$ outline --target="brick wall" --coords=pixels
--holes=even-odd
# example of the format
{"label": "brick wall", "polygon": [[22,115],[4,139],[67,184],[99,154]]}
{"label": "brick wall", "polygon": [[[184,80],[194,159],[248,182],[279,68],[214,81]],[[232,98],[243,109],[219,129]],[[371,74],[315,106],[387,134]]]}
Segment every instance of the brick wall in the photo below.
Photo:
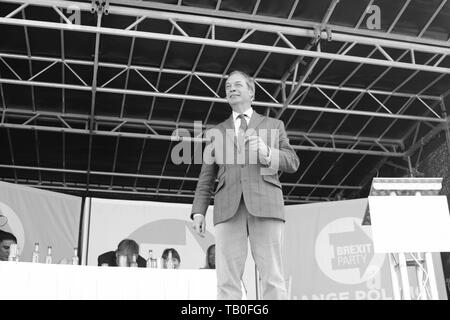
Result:
{"label": "brick wall", "polygon": [[[441,191],[441,195],[447,195],[447,199],[450,207],[450,156],[445,137],[445,133],[441,133],[429,142],[423,149],[421,158],[419,161],[418,171],[423,172],[425,177],[443,177],[443,187]],[[441,255],[446,282],[447,294],[450,298],[450,252],[443,252]]]}

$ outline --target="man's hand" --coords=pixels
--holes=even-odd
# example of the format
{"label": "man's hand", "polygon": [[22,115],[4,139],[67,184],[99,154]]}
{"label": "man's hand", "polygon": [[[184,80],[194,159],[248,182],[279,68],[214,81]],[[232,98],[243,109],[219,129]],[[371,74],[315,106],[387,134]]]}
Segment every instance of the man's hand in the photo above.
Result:
{"label": "man's hand", "polygon": [[260,159],[268,157],[269,153],[269,150],[262,138],[256,135],[252,135],[250,136],[246,136],[244,141],[248,142],[248,146],[251,153],[258,153]]}
{"label": "man's hand", "polygon": [[205,217],[201,214],[196,214],[193,219],[193,227],[194,231],[196,231],[199,236],[204,237],[205,235],[206,228]]}

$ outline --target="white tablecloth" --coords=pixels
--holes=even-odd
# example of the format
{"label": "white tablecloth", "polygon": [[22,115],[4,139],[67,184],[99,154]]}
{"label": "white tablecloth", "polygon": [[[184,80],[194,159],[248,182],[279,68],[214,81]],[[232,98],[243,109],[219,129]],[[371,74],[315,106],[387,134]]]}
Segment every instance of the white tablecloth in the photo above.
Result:
{"label": "white tablecloth", "polygon": [[184,300],[216,300],[216,275],[215,270],[183,270],[107,267],[40,264],[21,262],[0,262],[0,275],[1,279],[0,300],[15,299],[62,299],[69,300],[73,299],[88,300],[103,299],[107,300],[111,299]]}

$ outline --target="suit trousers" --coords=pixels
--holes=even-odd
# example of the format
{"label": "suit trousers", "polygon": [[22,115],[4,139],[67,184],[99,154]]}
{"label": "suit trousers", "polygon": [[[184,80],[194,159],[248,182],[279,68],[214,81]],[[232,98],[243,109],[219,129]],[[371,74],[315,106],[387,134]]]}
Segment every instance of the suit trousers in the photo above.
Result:
{"label": "suit trousers", "polygon": [[254,260],[261,277],[262,287],[262,298],[272,300],[287,299],[286,287],[283,272],[282,252],[284,233],[284,221],[272,218],[264,218],[252,216],[247,209],[243,197],[242,197],[236,214],[230,219],[215,226],[216,250],[217,294],[217,298],[221,300],[237,300],[242,299],[241,281],[243,276],[248,249],[248,238],[250,243],[251,251]]}

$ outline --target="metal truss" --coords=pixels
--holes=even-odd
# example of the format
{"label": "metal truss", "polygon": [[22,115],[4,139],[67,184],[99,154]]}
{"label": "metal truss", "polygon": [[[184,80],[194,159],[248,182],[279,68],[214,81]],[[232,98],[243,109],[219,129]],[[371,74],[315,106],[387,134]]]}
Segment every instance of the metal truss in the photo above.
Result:
{"label": "metal truss", "polygon": [[[383,47],[388,48],[404,49],[406,42],[387,40],[335,33],[331,35],[325,31],[316,31],[299,27],[296,28],[234,20],[205,17],[200,16],[130,8],[115,6],[109,6],[108,13],[139,18],[136,22],[124,29],[99,27],[95,27],[87,25],[75,25],[66,19],[63,23],[58,23],[12,18],[19,12],[15,10],[4,17],[0,18],[0,23],[4,24],[84,32],[150,39],[165,41],[172,41],[244,49],[267,52],[272,52],[296,56],[300,55],[309,57],[378,65],[441,73],[450,73],[450,68],[440,68],[438,63],[432,66],[425,66],[418,63],[413,59],[415,52],[422,52],[442,54],[443,58],[450,53],[450,48],[419,44],[407,43],[411,51],[411,62],[395,62]],[[278,34],[283,40],[283,46],[265,46],[245,42],[249,34],[237,42],[218,39],[216,33],[211,33],[211,39],[194,37],[188,35],[179,24],[181,22],[185,23],[211,25],[217,27],[235,28],[240,30],[249,29],[252,33],[257,31]],[[384,59],[363,58],[349,55],[339,55],[332,53],[297,49],[286,36],[299,36],[311,38],[318,37],[329,40],[355,43],[374,46],[383,54]],[[66,9],[76,7],[83,11],[89,12],[93,9],[90,4],[66,1],[4,0],[9,2],[23,5],[18,8],[22,10],[29,5],[36,5],[54,8],[59,15],[63,15],[60,10],[62,8]],[[165,20],[174,25],[182,35],[171,35],[129,30],[146,19],[152,19]]]}
{"label": "metal truss", "polygon": [[[0,63],[8,70],[8,74],[0,74],[0,90],[2,101],[0,128],[6,128],[11,156],[11,165],[0,165],[0,167],[14,170],[14,181],[20,182],[16,170],[36,170],[40,181],[21,181],[45,188],[114,193],[136,193],[151,196],[193,197],[192,190],[183,190],[183,181],[197,181],[188,177],[189,165],[182,177],[172,177],[164,174],[173,142],[184,140],[205,142],[192,123],[183,122],[181,116],[187,100],[208,102],[210,106],[206,117],[199,127],[202,132],[213,125],[209,123],[212,108],[228,102],[217,94],[238,51],[246,50],[266,53],[254,76],[261,94],[253,104],[276,112],[279,119],[288,109],[293,111],[286,125],[294,150],[317,153],[296,183],[282,183],[291,188],[285,197],[286,202],[297,203],[341,199],[341,191],[359,192],[363,186],[349,186],[344,183],[366,157],[381,156],[380,167],[391,157],[405,158],[417,151],[430,138],[442,130],[448,130],[448,119],[445,108],[438,109],[443,103],[443,99],[450,91],[436,95],[425,94],[428,88],[450,73],[450,68],[442,64],[450,54],[450,42],[422,38],[447,1],[440,3],[416,37],[395,35],[392,31],[411,1],[406,0],[386,33],[359,28],[367,12],[363,12],[355,28],[330,25],[329,21],[339,1],[332,1],[323,19],[318,23],[290,20],[300,0],[295,1],[287,19],[257,16],[260,1],[256,1],[252,14],[232,13],[220,10],[222,0],[218,1],[215,9],[205,9],[183,6],[180,0],[176,6],[152,2],[120,1],[95,1],[91,4],[83,2],[52,0],[2,0],[18,7],[0,17],[0,24],[24,27],[27,51],[25,55],[0,52]],[[44,168],[40,166],[38,131],[62,133],[64,151],[66,134],[89,135],[88,165],[86,171],[66,169],[64,154],[62,168]],[[62,44],[66,31],[95,34],[94,60],[66,59],[63,45],[59,57],[33,55],[30,49],[28,28],[40,28],[60,31]],[[10,133],[11,129],[30,130],[34,132],[37,160],[37,167],[16,166]],[[99,60],[99,42],[103,35],[132,38],[127,64],[107,63]],[[112,172],[91,171],[93,136],[109,136],[116,139]],[[119,145],[122,137],[141,139],[142,144],[136,175],[116,172]],[[135,39],[164,42],[166,46],[159,68],[132,64]],[[145,145],[150,138],[169,142],[165,160],[158,175],[140,174]],[[190,70],[172,69],[164,66],[169,47],[173,43],[196,44],[199,48],[194,64]],[[229,48],[234,50],[223,73],[204,72],[196,69],[206,46]],[[30,87],[32,97],[32,110],[14,109],[6,106],[2,84]],[[53,88],[63,91],[61,112],[49,112],[35,109],[35,87]],[[259,77],[259,73],[271,54],[280,54],[287,57],[297,57],[294,63],[280,79]],[[66,114],[64,95],[66,90],[91,92],[90,114]],[[122,98],[120,116],[110,117],[95,115],[97,93],[119,94]],[[137,119],[123,117],[126,98],[133,95],[153,97],[147,118]],[[341,84],[320,84],[320,77],[331,64],[342,62],[354,63],[357,67]],[[153,113],[156,98],[176,99],[181,103],[175,122],[162,121],[154,118]],[[334,164],[325,170],[316,184],[301,183],[303,177],[314,168],[315,162],[324,152],[339,153]],[[346,84],[365,65],[382,67],[386,70],[365,89]],[[414,72],[392,91],[373,88],[393,68]],[[361,155],[336,185],[325,182],[339,161],[343,161],[345,153]],[[430,72],[436,75],[435,79],[418,92],[403,91],[401,87],[421,72]],[[31,6],[51,8],[59,22],[50,19],[30,20],[25,15],[25,8]],[[345,115],[331,133],[314,131],[323,114]],[[81,12],[97,13],[96,25],[89,25],[81,18],[81,24],[74,24],[65,14],[65,10],[75,8]],[[388,131],[400,120],[410,120],[418,123],[400,139],[387,138]],[[299,130],[293,121],[297,110],[318,113],[309,130]],[[139,24],[147,20],[163,21],[172,27],[169,34],[144,31],[138,31]],[[101,25],[104,14],[131,17],[134,21],[126,27],[111,28]],[[365,123],[355,136],[338,132],[351,116],[366,117]],[[390,120],[381,134],[376,136],[364,135],[366,129],[374,119]],[[61,186],[54,186],[55,182],[43,181],[40,175],[41,171],[58,171],[64,174]],[[267,33],[277,37],[273,45],[255,43],[252,34]],[[59,67],[62,73],[62,82],[52,82],[39,80],[48,72]],[[79,185],[66,181],[66,172],[87,175],[86,185]],[[90,187],[90,175],[106,175],[111,177],[110,184]],[[161,180],[182,180],[182,184],[176,191],[160,189]],[[318,94],[327,101],[324,106],[302,104],[310,94]],[[157,188],[153,190],[137,187],[137,179],[158,179]],[[135,177],[134,187],[116,187],[114,177]],[[189,35],[188,25],[207,26],[209,31],[202,37]],[[355,94],[355,98],[349,105],[342,105],[335,98],[340,91]],[[178,77],[166,91],[160,88],[160,78],[165,75],[174,75]],[[85,79],[75,71],[77,66],[86,66],[93,69],[93,79]],[[129,78],[131,74],[137,75],[147,90],[129,88]],[[222,28],[230,28],[241,33],[241,39],[231,39],[217,31]],[[392,97],[403,98],[405,102],[398,111],[391,110],[387,103]],[[28,75],[20,74],[14,67],[14,61],[28,61]],[[193,80],[201,83],[209,94],[190,94]],[[98,68],[110,71],[113,76],[103,83],[98,83]],[[371,53],[364,57],[355,54],[353,49],[359,46],[371,47]],[[321,59],[328,63],[313,80],[309,79]],[[341,45],[337,51],[325,51],[323,43],[327,41]],[[189,138],[172,134],[181,127],[194,134]],[[306,196],[293,195],[296,187],[312,188]],[[112,87],[113,80],[125,76],[125,88]],[[409,113],[412,103],[419,104],[423,109],[423,114]],[[327,197],[314,197],[314,192],[319,189],[330,189]],[[309,45],[301,49],[295,45],[299,39],[310,39]],[[425,137],[417,136],[420,126],[430,127]],[[32,70],[34,61],[47,64],[40,70]],[[172,92],[183,83],[186,87],[183,94]],[[405,142],[411,134],[415,134],[412,145],[406,146]],[[372,105],[361,105],[360,101],[369,96]],[[75,82],[67,83],[68,72],[76,78]],[[209,80],[219,80],[218,87],[212,88]],[[425,61],[418,59],[419,55],[431,57]],[[392,51],[403,51],[400,56],[394,56]],[[158,75],[155,83],[149,80],[154,75]]]}
{"label": "metal truss", "polygon": [[[155,180],[163,179],[177,181],[198,181],[198,178],[186,177],[175,176],[159,175],[137,174],[114,172],[95,171],[91,171],[91,174],[97,176],[104,176],[127,177],[131,178],[152,179],[157,179]],[[67,173],[84,175],[88,172],[85,170],[62,169],[58,168],[38,167],[27,166],[9,165],[0,164],[0,168],[13,169],[36,171],[51,172],[62,172]],[[338,185],[318,184],[295,183],[282,183],[283,186],[292,187],[319,188],[330,189],[339,188],[349,190],[358,190],[362,188],[359,186]]]}
{"label": "metal truss", "polygon": [[[112,187],[109,185],[93,184],[90,188],[90,192],[109,194],[139,195],[142,196],[157,196],[183,198],[194,198],[195,190],[185,190],[181,192],[172,189],[135,187],[116,186]],[[62,190],[75,191],[80,193],[84,193],[86,188],[84,183],[69,183],[71,182],[64,183],[52,181],[47,181],[27,179],[22,179],[0,178],[0,181],[18,183],[28,186],[51,190]],[[329,201],[334,199],[322,197],[287,196],[284,196],[284,201],[288,203],[310,203],[324,201]]]}
{"label": "metal truss", "polygon": [[[224,78],[224,74],[198,73],[186,71],[164,70],[160,70],[157,68],[130,66],[107,63],[98,63],[98,66],[108,68],[122,68],[116,75],[106,82],[96,87],[95,91],[100,93],[123,94],[175,99],[212,102],[217,103],[227,103],[226,99],[218,96],[215,92],[201,77]],[[440,116],[436,114],[431,117],[424,117],[413,115],[396,114],[391,111],[381,103],[377,96],[395,96],[414,99],[417,99],[424,104],[424,108],[429,107],[429,101],[441,101],[441,97],[425,95],[419,96],[408,93],[402,93],[377,90],[369,90],[358,88],[344,87],[305,83],[301,84],[307,88],[313,88],[317,90],[332,103],[335,108],[328,108],[317,106],[291,104],[287,105],[280,102],[268,93],[263,87],[263,83],[279,83],[280,86],[286,86],[280,81],[269,79],[256,79],[257,84],[267,94],[270,99],[269,101],[254,101],[252,105],[280,109],[286,108],[295,110],[374,117],[394,119],[435,122],[444,122]],[[7,65],[17,79],[7,78],[0,79],[0,83],[29,86],[76,90],[81,91],[93,91],[93,86],[87,84],[70,66],[72,64],[89,65],[93,63],[91,62],[76,60],[64,60],[56,58],[32,57],[0,53],[0,61]],[[349,110],[344,106],[340,106],[327,95],[323,90],[338,90],[370,95],[376,103],[382,105],[385,112],[364,111],[355,109]],[[81,84],[67,84],[46,82],[34,80],[55,65],[58,61],[62,63],[80,80]],[[26,80],[21,78],[13,69],[3,57],[13,59],[30,59],[38,61],[46,61],[51,62],[48,66],[32,77]],[[113,80],[127,70],[134,70],[142,79],[143,83],[147,84],[150,91],[126,89],[120,89],[108,86]],[[171,87],[163,92],[159,91],[146,77],[142,75],[141,71],[154,72],[164,72],[176,74],[185,74],[182,78],[174,83]],[[192,74],[211,92],[211,96],[205,96],[171,93],[170,91],[187,79]],[[292,82],[287,81],[286,84],[292,84]]]}
{"label": "metal truss", "polygon": [[[93,130],[89,129],[91,117],[85,115],[43,111],[38,112],[28,111],[22,109],[0,108],[1,116],[0,127],[13,129],[54,132],[117,137],[126,137],[144,139],[152,139],[170,141],[179,141],[206,142],[206,138],[195,137],[194,134],[202,134],[204,130],[211,127],[200,123],[179,122],[175,123],[169,121],[147,120],[120,117],[92,116]],[[313,133],[309,133],[298,131],[287,131],[295,150],[301,150],[331,152],[401,157],[405,154],[399,150],[402,148],[402,141],[393,139],[381,139],[370,137],[356,137],[348,135]],[[187,130],[192,133],[192,137],[179,136],[179,128]],[[305,141],[310,145],[300,145],[296,141]],[[41,120],[45,120],[46,125],[39,124]],[[135,129],[141,129],[142,133],[137,133]],[[50,120],[53,125],[49,125]],[[376,146],[378,150],[373,150]]]}
{"label": "metal truss", "polygon": [[[309,32],[299,33],[299,28],[277,31],[277,26],[258,25],[254,26],[246,24],[240,21],[202,19],[197,16],[188,16],[181,14],[174,16],[168,13],[137,10],[120,7],[109,7],[109,13],[136,17],[136,21],[125,29],[111,29],[118,31],[125,31],[125,34],[117,34],[137,39],[138,37],[152,39],[152,33],[133,31],[137,25],[146,19],[169,20],[184,37],[164,34],[164,39],[154,36],[157,40],[185,42],[186,38],[190,38],[175,21],[202,24],[212,24],[210,29],[220,26],[242,30],[246,28],[252,33],[256,31],[275,32],[285,43],[292,44],[282,33],[298,36],[315,37]],[[373,47],[384,54],[385,59],[380,59],[353,57],[348,54],[348,50],[343,54],[327,53],[316,50],[301,50],[313,53],[312,57],[325,59],[378,65],[416,70],[442,73],[446,74],[450,73],[450,68],[441,68],[437,67],[450,52],[450,49],[435,47],[421,46],[417,48],[411,44],[407,44],[411,54],[411,63],[406,63],[393,60],[375,39],[353,39],[349,36],[341,40],[333,38],[333,41],[340,41],[351,42],[353,47],[356,43],[375,46]],[[22,25],[26,28],[30,22],[33,27],[96,33],[102,34],[103,29],[110,29],[99,26],[93,29],[83,30],[83,25],[73,25],[69,20],[62,23],[51,23],[47,25],[44,21],[40,21],[12,18],[20,11],[14,10],[13,12],[0,19],[0,23],[15,25]],[[156,93],[163,94],[154,96],[181,98],[173,95],[163,95],[170,91],[161,93],[144,77],[140,71],[178,73],[186,76],[193,73],[200,81],[202,76],[207,77],[223,78],[222,74],[195,73],[195,71],[177,70],[161,70],[157,68],[127,65],[99,63],[99,66],[121,69],[110,81],[100,86],[103,87],[125,71],[133,70],[139,74]],[[13,71],[19,81],[8,82],[3,83],[22,84],[28,84],[39,75],[57,63],[63,63],[69,68],[69,64],[93,65],[92,61],[72,60],[65,60],[57,58],[39,57],[2,54],[0,57],[5,57],[49,62],[48,66],[36,75],[24,81]],[[341,86],[318,85],[305,82],[301,86],[313,87],[326,96],[324,89],[358,92],[365,92],[371,95],[392,95],[391,91],[371,90]],[[60,8],[70,8],[76,6],[81,10],[90,11],[91,7],[87,4],[67,1],[40,1],[38,6],[52,6],[60,16],[64,16]],[[440,58],[431,65],[415,63],[413,48],[418,52],[426,52],[440,55]],[[222,41],[234,48],[235,41],[218,40],[215,36],[209,39],[211,32],[204,38],[197,38],[212,41],[205,43],[197,43],[202,45],[223,46]],[[92,90],[89,85],[71,69],[84,86],[72,85],[66,88],[78,90]],[[270,51],[274,46],[262,46],[261,51],[307,56],[304,52],[293,53],[280,51]],[[17,8],[22,10],[30,4],[37,5],[35,1],[5,0],[8,2],[25,4]],[[405,43],[392,41],[385,45],[391,48],[404,49]],[[255,79],[259,82],[279,83],[286,86],[286,82],[275,79]],[[122,90],[117,91],[113,90],[104,92],[123,93],[142,95],[142,92],[138,92]],[[35,81],[34,85],[65,88],[54,84]],[[393,95],[405,97],[414,97],[418,95],[397,92]],[[416,98],[440,100],[440,96],[420,96]],[[246,47],[235,47],[239,49],[248,49],[258,51],[258,48]],[[204,83],[216,98],[219,98],[215,92]],[[189,97],[200,101],[202,97]],[[245,44],[245,39],[236,43]],[[269,95],[272,100],[277,103],[278,101]],[[275,47],[276,48],[290,50],[284,47]],[[243,37],[248,38],[249,32]],[[1,60],[12,70],[6,62]],[[271,107],[277,107],[273,105],[265,105]],[[260,105],[256,101],[255,105]]]}
{"label": "metal truss", "polygon": [[[233,12],[222,10],[218,11],[205,8],[183,6],[180,2],[176,5],[153,2],[138,2],[134,0],[109,0],[109,4],[120,5],[124,5],[146,9],[162,10],[168,12],[175,12],[189,14],[201,15],[254,22],[275,25],[324,30],[323,18],[322,23],[311,21],[290,20],[295,9],[302,3],[298,0],[296,0],[293,4],[288,18],[276,18],[278,17],[252,15],[240,12]],[[386,32],[381,31],[364,29],[360,27],[367,13],[366,11],[374,2],[370,1],[361,13],[360,19],[354,27],[349,27],[327,23],[325,27],[333,32],[349,34],[361,36],[367,36],[384,39],[403,41],[414,43],[419,43],[442,46],[441,41],[421,37],[419,42],[417,37],[401,34],[391,33],[396,24],[410,4],[411,0],[404,0],[403,5],[398,12],[396,17]],[[419,35],[423,35],[431,23],[442,8],[442,2],[424,26]],[[340,2],[338,1],[333,1],[328,9],[326,15],[331,16],[336,6],[333,2]]]}

